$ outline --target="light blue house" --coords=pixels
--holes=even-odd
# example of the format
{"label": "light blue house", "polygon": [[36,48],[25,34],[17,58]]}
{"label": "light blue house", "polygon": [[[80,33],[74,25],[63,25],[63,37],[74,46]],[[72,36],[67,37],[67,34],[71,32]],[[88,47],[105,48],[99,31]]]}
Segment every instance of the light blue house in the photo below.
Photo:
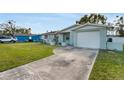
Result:
{"label": "light blue house", "polygon": [[63,46],[64,45],[71,45],[75,47],[82,47],[87,48],[102,49],[106,49],[106,38],[107,40],[106,35],[108,26],[104,25],[96,24],[86,24],[82,25],[78,24],[74,24],[76,25],[73,25],[67,28],[62,30],[61,32],[60,30],[59,38],[61,38],[59,42],[61,42]]}
{"label": "light blue house", "polygon": [[107,27],[109,27],[105,25],[93,24],[86,24],[82,25],[78,24],[73,24],[75,25],[70,26],[55,33],[54,34],[54,35],[49,33],[48,36],[48,37],[52,37],[51,38],[47,38],[47,42],[50,43],[53,41],[50,41],[55,39],[56,36],[58,40],[57,39],[57,43],[62,45],[63,46],[69,45],[77,47],[95,48],[104,49],[106,48],[106,39]]}
{"label": "light blue house", "polygon": [[[107,32],[108,28],[110,28],[109,26],[101,24],[94,24],[88,23],[83,25],[79,24],[75,24],[59,31],[50,33],[48,33],[50,34],[46,33],[47,37],[46,36],[47,41],[46,42],[50,44],[58,44],[64,46],[68,46],[68,45],[76,47],[90,48],[95,49],[108,49],[108,47],[112,44],[107,45]],[[117,46],[116,43],[115,45]]]}

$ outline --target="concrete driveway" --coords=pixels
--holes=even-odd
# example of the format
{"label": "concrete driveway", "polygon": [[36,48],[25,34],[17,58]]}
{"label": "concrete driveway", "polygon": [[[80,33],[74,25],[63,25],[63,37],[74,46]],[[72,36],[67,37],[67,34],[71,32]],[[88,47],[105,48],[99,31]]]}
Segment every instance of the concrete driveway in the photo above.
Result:
{"label": "concrete driveway", "polygon": [[80,48],[66,47],[62,47],[54,50],[55,55],[53,55],[49,57],[33,62],[16,68],[2,72],[1,74],[0,72],[0,79],[9,80],[79,80],[88,79],[89,75],[90,72],[93,64],[97,55],[98,51],[99,50],[86,49]]}

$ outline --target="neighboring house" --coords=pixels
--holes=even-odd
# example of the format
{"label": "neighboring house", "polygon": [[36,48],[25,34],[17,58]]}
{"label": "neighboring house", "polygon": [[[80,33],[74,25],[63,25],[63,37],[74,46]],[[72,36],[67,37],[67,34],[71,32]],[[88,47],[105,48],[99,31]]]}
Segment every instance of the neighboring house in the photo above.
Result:
{"label": "neighboring house", "polygon": [[17,37],[18,42],[29,42],[27,41],[40,42],[41,40],[41,35],[37,35],[33,34],[31,35],[21,34],[19,35],[15,35],[16,39]]}
{"label": "neighboring house", "polygon": [[[111,27],[107,25],[97,24],[92,24],[88,23],[83,25],[80,24],[76,24],[68,27],[57,32],[51,32],[45,34],[49,36],[46,36],[48,42],[49,42],[53,41],[54,43],[53,39],[54,40],[56,36],[57,38],[57,44],[59,44],[63,46],[70,45],[70,46],[79,47],[87,48],[98,49],[111,49],[111,45],[112,46],[114,46],[114,48],[112,48],[112,50],[116,49],[119,50],[120,50],[120,48],[118,49],[118,46],[121,47],[121,50],[123,45],[118,44],[118,45],[115,42],[114,44],[111,42],[110,41],[108,45],[107,38],[108,40],[107,36],[107,32],[108,28],[109,28]],[[49,38],[50,37],[52,38]]]}

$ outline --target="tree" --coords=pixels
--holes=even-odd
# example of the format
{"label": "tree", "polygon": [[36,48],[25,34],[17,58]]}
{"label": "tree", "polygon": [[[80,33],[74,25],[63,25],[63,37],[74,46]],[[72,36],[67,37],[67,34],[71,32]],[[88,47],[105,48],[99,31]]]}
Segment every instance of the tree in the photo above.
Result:
{"label": "tree", "polygon": [[106,16],[99,14],[98,15],[98,20],[101,21],[102,24],[106,24],[107,18]]}
{"label": "tree", "polygon": [[79,24],[84,24],[89,22],[89,20],[88,15],[85,15],[80,19]]}
{"label": "tree", "polygon": [[79,24],[92,23],[99,24],[102,23],[100,24],[105,24],[107,19],[107,17],[104,17],[106,16],[99,14],[94,13],[90,14],[89,16],[87,15],[85,15],[80,19]]}
{"label": "tree", "polygon": [[124,36],[124,20],[123,16],[119,17],[120,16],[116,16],[117,19],[115,23],[115,28],[113,28],[117,31],[115,32],[120,34],[118,35],[122,37]]}
{"label": "tree", "polygon": [[15,34],[27,34],[27,35],[31,34],[31,28],[27,29],[28,28],[17,28]]}
{"label": "tree", "polygon": [[89,22],[92,23],[97,23],[98,19],[97,21],[98,17],[97,19],[97,14],[93,13],[94,14],[90,14],[89,17]]}
{"label": "tree", "polygon": [[9,20],[5,23],[0,24],[0,28],[3,30],[3,34],[12,35],[13,36],[16,29],[15,25],[15,21],[11,20]]}
{"label": "tree", "polygon": [[6,35],[10,35],[13,36],[17,34],[31,34],[31,28],[26,29],[28,28],[23,28],[15,25],[16,22],[12,20],[8,20],[7,22],[0,24],[0,30],[2,30],[2,34]]}

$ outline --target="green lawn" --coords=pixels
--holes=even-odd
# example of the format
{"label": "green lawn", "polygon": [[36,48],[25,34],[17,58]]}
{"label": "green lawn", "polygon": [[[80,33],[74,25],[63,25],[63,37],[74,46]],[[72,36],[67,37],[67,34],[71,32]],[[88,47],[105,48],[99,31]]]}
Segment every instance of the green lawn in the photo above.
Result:
{"label": "green lawn", "polygon": [[118,80],[123,79],[124,81],[124,52],[119,52],[109,51],[105,51],[101,50],[99,53],[99,54],[96,60],[96,63],[95,63],[89,79],[92,80]]}
{"label": "green lawn", "polygon": [[17,43],[13,44],[0,44],[0,72],[16,67],[21,65],[26,64],[30,62],[32,62],[39,59],[49,56],[53,54],[53,49],[56,47],[54,46],[45,45],[38,43]]}

